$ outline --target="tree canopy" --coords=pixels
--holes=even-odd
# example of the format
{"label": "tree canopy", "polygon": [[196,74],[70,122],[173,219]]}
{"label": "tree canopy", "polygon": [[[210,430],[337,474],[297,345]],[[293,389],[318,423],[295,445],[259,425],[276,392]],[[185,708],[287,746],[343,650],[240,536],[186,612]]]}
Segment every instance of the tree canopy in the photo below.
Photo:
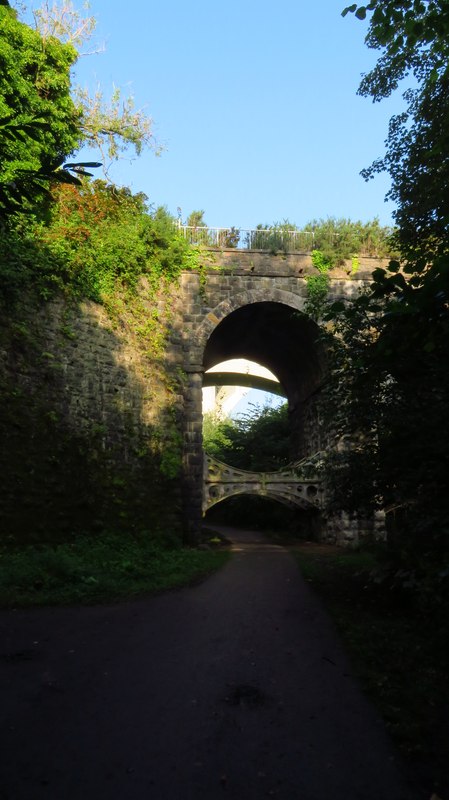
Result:
{"label": "tree canopy", "polygon": [[45,178],[51,173],[80,145],[80,112],[70,95],[70,68],[76,58],[76,53],[72,46],[62,43],[55,39],[49,40],[44,47],[42,39],[38,33],[17,20],[15,13],[10,8],[0,7],[0,21],[2,32],[0,43],[0,210],[8,211],[15,206],[23,206],[24,199],[35,200],[42,197],[45,187]]}
{"label": "tree canopy", "polygon": [[366,6],[351,5],[342,13],[353,12],[361,19],[371,14],[366,44],[383,51],[374,69],[363,78],[359,92],[378,101],[392,93],[409,74],[414,84],[405,91],[407,110],[391,119],[385,155],[363,173],[367,179],[380,170],[387,170],[391,178],[390,195],[397,204],[393,242],[400,256],[385,269],[376,269],[370,290],[345,309],[335,303],[328,314],[337,334],[328,341],[333,368],[327,389],[327,409],[341,442],[351,443],[333,453],[330,467],[337,503],[351,510],[387,507],[391,533],[389,541],[401,562],[422,570],[426,563],[440,564],[449,554],[449,506],[446,489],[449,460],[448,430],[444,420],[449,401],[449,192],[449,140],[448,61],[449,2],[378,0]]}
{"label": "tree canopy", "polygon": [[102,163],[115,159],[130,146],[139,154],[147,146],[158,152],[152,133],[152,120],[142,111],[135,108],[132,96],[123,97],[116,87],[109,102],[100,87],[92,94],[73,86],[71,71],[79,56],[79,47],[90,38],[95,27],[95,18],[83,16],[75,10],[70,0],[61,3],[45,4],[34,12],[35,28],[20,21],[17,13],[6,3],[0,3],[0,22],[2,33],[0,44],[0,211],[4,217],[14,212],[33,209],[36,213],[47,205],[49,183],[61,181],[79,184],[77,173],[86,166],[101,166],[101,163],[77,164],[61,169],[65,160],[87,142],[101,152]]}
{"label": "tree canopy", "polygon": [[[136,108],[132,94],[124,94],[117,83],[113,85],[110,99],[104,87],[97,85],[94,91],[78,86],[76,80],[72,80],[72,95],[80,115],[80,130],[82,143],[93,147],[100,155],[106,171],[109,162],[113,162],[130,148],[139,156],[146,147],[159,154],[161,149],[153,137],[153,121],[144,110]],[[88,3],[84,5],[85,10],[81,11],[74,7],[72,0],[57,0],[51,3],[45,0],[40,8],[33,11],[34,24],[44,43],[55,39],[72,46],[76,53],[76,60],[81,56],[99,52],[103,49],[91,44],[97,25],[96,18],[88,14]]]}
{"label": "tree canopy", "polygon": [[365,178],[369,179],[382,170],[388,171],[391,178],[390,198],[398,205],[394,215],[397,226],[396,238],[402,257],[413,264],[414,271],[425,270],[433,258],[448,254],[449,212],[449,198],[447,190],[449,181],[449,0],[403,0],[399,3],[389,0],[377,0],[366,6],[351,5],[342,14],[352,11],[362,19],[371,12],[370,22],[366,42],[369,47],[382,51],[374,68],[364,76],[359,88],[359,93],[378,101],[391,95],[405,79],[411,78],[403,96],[406,102],[406,110],[391,118],[387,139],[385,155],[364,171]]}

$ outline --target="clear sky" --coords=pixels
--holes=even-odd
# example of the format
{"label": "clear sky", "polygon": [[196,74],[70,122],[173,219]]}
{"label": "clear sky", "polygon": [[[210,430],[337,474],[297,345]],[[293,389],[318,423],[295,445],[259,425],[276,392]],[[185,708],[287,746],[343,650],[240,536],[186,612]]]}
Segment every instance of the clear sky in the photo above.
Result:
{"label": "clear sky", "polygon": [[382,154],[389,116],[397,110],[398,98],[377,104],[356,95],[361,73],[370,69],[377,55],[363,44],[367,24],[351,16],[340,17],[346,0],[280,0],[276,3],[259,0],[229,0],[225,3],[171,0],[136,0],[128,3],[115,0],[91,0],[90,11],[98,20],[96,40],[105,43],[105,53],[82,57],[75,70],[79,84],[93,88],[99,82],[107,93],[114,83],[133,92],[137,108],[144,108],[153,119],[156,138],[166,148],[159,158],[148,152],[131,163],[128,159],[110,169],[110,178],[146,194],[154,205],[165,205],[173,215],[180,206],[184,220],[192,210],[204,209],[208,225],[247,227],[288,219],[301,227],[313,218],[342,217],[366,221],[378,215],[382,224],[390,224],[392,205],[384,202],[389,180],[383,175],[366,184],[359,171]]}

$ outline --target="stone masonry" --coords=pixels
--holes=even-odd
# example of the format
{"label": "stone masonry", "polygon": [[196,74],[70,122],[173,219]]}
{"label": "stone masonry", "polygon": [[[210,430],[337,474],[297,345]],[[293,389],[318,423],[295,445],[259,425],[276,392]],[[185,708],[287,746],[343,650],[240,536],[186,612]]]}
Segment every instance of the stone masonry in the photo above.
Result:
{"label": "stone masonry", "polygon": [[[214,252],[206,262],[203,271],[182,273],[175,312],[177,343],[180,330],[183,347],[182,367],[185,375],[183,414],[184,519],[188,536],[193,537],[200,526],[203,492],[202,413],[201,409],[203,376],[205,369],[213,364],[205,364],[205,353],[213,335],[219,335],[219,326],[235,312],[262,304],[295,312],[294,317],[303,317],[307,296],[306,276],[316,274],[309,254],[273,255],[259,252],[228,250]],[[373,269],[386,263],[374,258],[360,258],[356,274],[349,263],[331,273],[329,300],[349,299],[356,296],[370,280]],[[319,377],[312,375],[299,399],[300,413],[302,417],[302,453],[292,454],[303,456],[316,452],[319,446],[316,417],[313,412],[314,397],[319,389]],[[348,532],[348,525],[339,522],[333,525],[333,539],[344,540]],[[263,340],[260,344],[261,364],[264,345]],[[252,357],[243,351],[237,354],[241,357]],[[352,521],[352,537],[357,534]],[[308,348],[312,347],[310,337],[306,341]]]}

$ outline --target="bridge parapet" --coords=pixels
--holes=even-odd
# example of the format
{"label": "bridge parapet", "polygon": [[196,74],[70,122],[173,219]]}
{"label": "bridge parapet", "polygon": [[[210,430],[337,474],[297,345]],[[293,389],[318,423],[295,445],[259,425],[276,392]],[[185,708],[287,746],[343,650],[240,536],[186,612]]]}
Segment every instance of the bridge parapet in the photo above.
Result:
{"label": "bridge parapet", "polygon": [[237,469],[216,459],[206,453],[204,459],[203,506],[203,514],[214,505],[229,497],[244,494],[256,495],[273,499],[290,506],[297,506],[307,510],[320,510],[324,504],[324,489],[321,481],[314,476],[307,479],[298,475],[299,463],[283,470],[272,472],[254,472]]}
{"label": "bridge parapet", "polygon": [[[203,268],[211,274],[217,271],[217,266],[221,273],[237,276],[246,274],[259,279],[268,278],[303,278],[309,275],[317,275],[317,269],[313,265],[311,253],[307,251],[290,252],[274,254],[264,250],[240,250],[233,248],[203,248]],[[353,259],[347,259],[338,266],[333,267],[329,273],[330,283],[345,281],[358,285],[360,282],[371,281],[373,271],[379,267],[386,267],[390,259],[360,254],[355,263]]]}

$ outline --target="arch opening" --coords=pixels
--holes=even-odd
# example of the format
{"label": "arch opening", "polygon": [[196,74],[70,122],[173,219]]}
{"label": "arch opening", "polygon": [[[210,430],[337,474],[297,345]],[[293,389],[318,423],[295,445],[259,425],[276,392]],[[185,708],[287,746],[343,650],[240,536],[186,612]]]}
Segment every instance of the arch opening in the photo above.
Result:
{"label": "arch opening", "polygon": [[203,524],[219,525],[237,527],[246,527],[275,535],[281,532],[283,538],[295,540],[306,540],[311,541],[319,539],[321,527],[321,512],[317,509],[303,509],[286,504],[276,499],[243,493],[226,498],[209,508],[204,517]]}
{"label": "arch opening", "polygon": [[288,403],[290,430],[290,460],[296,460],[319,449],[318,427],[314,418],[316,396],[321,384],[324,368],[324,353],[319,341],[319,329],[316,323],[303,313],[282,302],[265,301],[245,304],[230,313],[219,322],[210,335],[204,348],[203,366],[207,376],[223,362],[238,359],[245,359],[254,362],[267,370],[273,375]]}
{"label": "arch opening", "polygon": [[208,369],[203,375],[203,414],[212,414],[221,419],[240,413],[242,409],[247,407],[249,402],[264,405],[267,398],[274,400],[276,405],[280,405],[285,397],[285,393],[278,380],[271,371],[257,363],[248,359],[231,359],[219,363]]}

